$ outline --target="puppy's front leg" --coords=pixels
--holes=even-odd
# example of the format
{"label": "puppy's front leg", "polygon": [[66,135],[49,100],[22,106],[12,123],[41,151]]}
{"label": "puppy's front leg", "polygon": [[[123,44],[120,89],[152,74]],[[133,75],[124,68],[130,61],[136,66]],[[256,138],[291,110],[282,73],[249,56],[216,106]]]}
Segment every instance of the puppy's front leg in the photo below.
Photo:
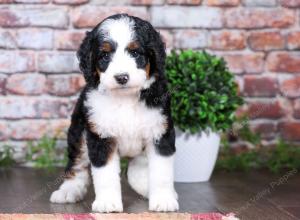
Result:
{"label": "puppy's front leg", "polygon": [[174,188],[173,167],[175,147],[175,137],[173,133],[175,131],[170,131],[165,134],[158,143],[150,145],[148,149],[149,171],[149,210],[154,211],[162,211],[164,212],[175,211],[179,209],[179,206],[177,200],[177,194]]}
{"label": "puppy's front leg", "polygon": [[120,161],[117,149],[115,143],[114,139],[110,138],[101,138],[97,135],[91,132],[89,132],[87,137],[89,150],[89,155],[92,165],[91,169],[95,192],[95,200],[92,205],[92,210],[96,212],[123,212],[123,207],[121,194],[120,173]]}

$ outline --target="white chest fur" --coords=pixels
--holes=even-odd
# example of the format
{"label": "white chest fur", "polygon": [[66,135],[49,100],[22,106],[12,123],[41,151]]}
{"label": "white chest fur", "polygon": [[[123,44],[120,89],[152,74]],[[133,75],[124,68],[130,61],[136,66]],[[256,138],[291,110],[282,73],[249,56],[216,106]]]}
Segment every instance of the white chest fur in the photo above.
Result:
{"label": "white chest fur", "polygon": [[161,110],[157,109],[152,109],[145,106],[145,104],[139,101],[137,96],[114,96],[104,95],[95,90],[88,93],[85,104],[89,109],[89,120],[96,125],[96,129],[99,135],[104,138],[107,137],[112,137],[116,138],[117,146],[121,156],[128,156],[132,157],[140,154],[147,143],[152,143],[154,139],[159,139],[165,131],[165,126],[166,118],[161,114]]}

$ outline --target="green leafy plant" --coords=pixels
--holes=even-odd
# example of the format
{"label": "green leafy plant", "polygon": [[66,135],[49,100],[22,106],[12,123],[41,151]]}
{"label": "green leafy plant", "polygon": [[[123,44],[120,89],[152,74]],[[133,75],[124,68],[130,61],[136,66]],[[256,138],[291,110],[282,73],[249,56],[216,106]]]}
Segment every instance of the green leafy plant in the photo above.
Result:
{"label": "green leafy plant", "polygon": [[223,146],[219,155],[216,166],[216,170],[237,171],[246,171],[254,169],[267,169],[272,172],[277,173],[283,171],[287,169],[300,169],[300,147],[282,140],[277,141],[274,147],[269,147],[263,146],[260,135],[252,132],[247,123],[235,133],[237,137],[242,141],[250,143],[254,148],[246,150],[240,153],[235,153],[233,149],[230,146],[231,144],[226,136],[223,137],[222,144]]}
{"label": "green leafy plant", "polygon": [[216,164],[216,168],[217,170],[238,171],[247,171],[251,169],[258,168],[257,160],[258,156],[258,152],[253,150],[249,151],[250,152],[245,152],[238,154],[233,153],[231,148],[228,146],[224,146],[224,147],[220,153],[219,157]]}
{"label": "green leafy plant", "polygon": [[237,95],[237,86],[234,80],[234,76],[228,69],[224,59],[211,55],[206,52],[201,52],[188,50],[178,52],[172,51],[166,60],[166,75],[169,82],[169,89],[172,93],[172,115],[176,126],[183,131],[194,133],[210,128],[215,131],[227,130],[235,120],[235,111],[239,105],[243,103],[242,98]]}
{"label": "green leafy plant", "polygon": [[247,124],[242,126],[239,130],[238,129],[237,135],[240,139],[249,143],[250,143],[255,146],[260,146],[262,141],[261,137],[259,133],[256,133],[252,132],[248,124],[249,122],[248,118],[247,120]]}
{"label": "green leafy plant", "polygon": [[11,146],[6,145],[5,144],[0,152],[0,167],[5,167],[12,166],[15,162],[12,156],[13,154],[13,148],[9,147]]}
{"label": "green leafy plant", "polygon": [[28,142],[28,149],[27,156],[26,154],[27,161],[32,162],[35,167],[52,169],[56,166],[64,166],[66,163],[66,153],[63,158],[60,155],[59,151],[56,146],[57,141],[56,138],[51,138],[44,136],[39,141],[35,142]]}
{"label": "green leafy plant", "polygon": [[282,141],[284,140],[279,140],[277,144],[276,145],[275,149],[271,150],[268,151],[264,159],[266,162],[266,167],[273,172],[279,172],[284,169],[300,169],[300,146],[297,146],[293,144]]}

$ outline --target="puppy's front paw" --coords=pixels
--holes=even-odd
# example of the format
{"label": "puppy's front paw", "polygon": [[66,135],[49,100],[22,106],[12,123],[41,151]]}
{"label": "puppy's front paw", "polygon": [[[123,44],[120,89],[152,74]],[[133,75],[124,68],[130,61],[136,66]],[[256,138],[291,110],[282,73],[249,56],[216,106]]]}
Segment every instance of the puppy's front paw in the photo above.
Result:
{"label": "puppy's front paw", "polygon": [[177,194],[174,190],[174,192],[170,191],[165,191],[161,192],[158,192],[150,194],[149,201],[149,210],[153,211],[162,212],[171,212],[176,211],[180,208],[179,207],[177,199]]}
{"label": "puppy's front paw", "polygon": [[123,212],[123,206],[122,201],[120,196],[118,196],[111,194],[113,195],[100,195],[100,198],[97,199],[93,202],[92,207],[92,211],[97,212],[105,213],[114,212]]}
{"label": "puppy's front paw", "polygon": [[75,188],[71,188],[67,189],[65,188],[57,190],[53,192],[50,198],[50,201],[53,203],[74,203],[79,201],[82,200],[85,194],[85,190],[74,187]]}

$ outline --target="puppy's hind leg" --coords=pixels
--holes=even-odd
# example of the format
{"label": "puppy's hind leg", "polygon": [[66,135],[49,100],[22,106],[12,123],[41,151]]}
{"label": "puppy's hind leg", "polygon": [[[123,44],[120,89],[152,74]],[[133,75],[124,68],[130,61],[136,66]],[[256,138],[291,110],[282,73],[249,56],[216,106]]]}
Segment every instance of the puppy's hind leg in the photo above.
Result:
{"label": "puppy's hind leg", "polygon": [[147,156],[143,154],[136,157],[129,162],[128,170],[127,172],[128,182],[132,189],[136,191],[139,194],[146,198],[148,198],[148,161]]}

